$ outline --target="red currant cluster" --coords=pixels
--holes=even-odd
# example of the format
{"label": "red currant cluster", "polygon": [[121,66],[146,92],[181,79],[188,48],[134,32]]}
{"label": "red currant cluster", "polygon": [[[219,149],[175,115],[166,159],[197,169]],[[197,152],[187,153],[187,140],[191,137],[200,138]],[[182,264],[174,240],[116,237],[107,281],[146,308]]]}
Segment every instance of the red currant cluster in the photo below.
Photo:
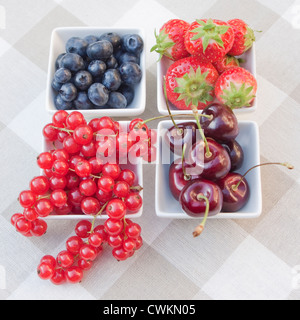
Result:
{"label": "red currant cluster", "polygon": [[[156,132],[149,129],[142,119],[136,119],[131,122],[128,129],[124,130],[119,124],[108,117],[96,118],[87,123],[82,114],[76,111],[69,114],[65,111],[59,111],[54,114],[51,123],[46,125],[43,130],[43,135],[48,144],[52,145],[54,149],[41,153],[37,158],[37,164],[44,174],[31,180],[29,190],[22,191],[19,196],[19,200],[24,212],[12,215],[11,222],[18,232],[27,237],[44,235],[47,230],[47,223],[42,219],[52,215],[65,215],[72,214],[93,216],[94,222],[83,221],[77,225],[76,230],[77,237],[67,241],[67,251],[60,253],[56,260],[48,257],[43,258],[38,272],[41,278],[47,278],[51,276],[52,282],[59,282],[65,269],[65,278],[73,282],[81,278],[81,274],[102,250],[102,243],[107,242],[113,249],[113,256],[120,260],[124,260],[131,256],[143,244],[140,235],[141,229],[139,225],[128,220],[124,216],[139,212],[143,204],[141,195],[142,187],[137,184],[138,179],[135,172],[123,165],[142,157],[147,160],[152,160],[155,155]],[[96,217],[106,213],[105,225],[94,228]],[[78,250],[73,249],[69,242],[78,244]],[[86,229],[85,233],[80,232],[84,225]],[[82,238],[88,238],[87,244],[83,242]],[[72,266],[77,258],[78,266]]]}
{"label": "red currant cluster", "polygon": [[66,250],[59,252],[56,258],[50,255],[43,256],[37,269],[38,276],[44,280],[49,280],[56,285],[60,285],[66,282],[71,283],[76,283],[81,282],[84,272],[91,269],[95,261],[103,252],[103,247],[106,243],[113,248],[112,253],[115,258],[119,261],[123,261],[131,257],[144,244],[141,235],[141,229],[139,225],[124,217],[118,220],[109,218],[104,225],[99,225],[95,227],[95,219],[92,224],[91,221],[83,220],[78,223],[75,228],[75,235],[67,239],[66,244]]}

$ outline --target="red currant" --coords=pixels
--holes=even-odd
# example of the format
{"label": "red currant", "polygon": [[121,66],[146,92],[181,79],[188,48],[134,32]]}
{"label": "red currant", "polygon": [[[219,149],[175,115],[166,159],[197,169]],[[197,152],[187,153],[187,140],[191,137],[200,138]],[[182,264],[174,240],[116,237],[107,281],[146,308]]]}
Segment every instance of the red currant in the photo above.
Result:
{"label": "red currant", "polygon": [[127,239],[123,241],[123,247],[125,251],[130,252],[136,250],[136,241],[134,239],[128,238]]}
{"label": "red currant", "polygon": [[143,200],[141,196],[139,194],[131,192],[125,199],[125,204],[127,208],[130,212],[136,213],[141,209],[143,204]]}
{"label": "red currant", "polygon": [[104,225],[97,225],[99,226],[95,227],[93,232],[99,234],[101,237],[104,243],[105,242],[106,242],[108,237],[107,233],[106,233]]}
{"label": "red currant", "polygon": [[35,193],[29,190],[25,190],[27,191],[22,191],[19,196],[19,200],[20,204],[23,208],[29,208],[35,205],[36,201],[37,201],[37,197]]}
{"label": "red currant", "polygon": [[40,237],[44,235],[47,231],[47,224],[44,220],[38,219],[35,220],[30,223],[32,224],[30,232],[32,236]]}
{"label": "red currant", "polygon": [[79,259],[77,263],[79,265],[77,266],[84,270],[86,270],[86,271],[91,269],[93,265],[93,261],[88,261],[83,259]]}
{"label": "red currant", "polygon": [[116,236],[122,232],[124,226],[122,221],[121,220],[117,220],[109,218],[109,219],[106,220],[104,226],[105,226],[105,230],[107,233],[108,234],[112,236]]}
{"label": "red currant", "polygon": [[66,278],[65,271],[62,269],[56,269],[54,272],[54,273],[50,280],[51,280],[51,282],[55,285],[61,285],[65,283],[66,283]]}
{"label": "red currant", "polygon": [[98,184],[98,188],[102,190],[104,192],[109,193],[113,191],[115,183],[113,178],[112,178],[108,176],[104,176],[100,178],[99,177]]}
{"label": "red currant", "polygon": [[113,199],[107,204],[106,211],[107,214],[110,218],[118,220],[122,219],[126,214],[126,206],[124,202],[119,199]]}
{"label": "red currant", "polygon": [[120,174],[120,176],[118,178],[119,181],[126,181],[131,188],[134,184],[136,180],[136,176],[134,172],[133,171],[128,169],[124,169]]}
{"label": "red currant", "polygon": [[143,240],[141,236],[139,236],[136,240],[135,238],[136,242],[136,250],[138,250],[142,247],[143,243]]}
{"label": "red currant", "polygon": [[84,145],[82,145],[81,149],[81,153],[85,158],[89,158],[97,156],[96,155],[96,145],[94,141],[92,141],[88,144]]}
{"label": "red currant", "polygon": [[15,225],[17,231],[23,234],[24,232],[24,234],[28,233],[31,229],[32,225],[30,221],[28,220],[23,216],[16,220]]}
{"label": "red currant", "polygon": [[75,170],[75,166],[80,162],[84,160],[84,158],[78,155],[75,155],[71,157],[69,163],[70,168],[74,170]]}
{"label": "red currant", "polygon": [[112,251],[112,255],[119,261],[125,261],[129,256],[127,251],[125,251],[123,247],[118,247],[120,248],[114,248]]}
{"label": "red currant", "polygon": [[82,195],[86,196],[87,197],[93,196],[96,192],[97,190],[97,186],[94,180],[92,179],[85,179],[87,180],[83,180],[80,184],[79,189]]}
{"label": "red currant", "polygon": [[36,206],[36,210],[39,217],[43,217],[43,218],[48,216],[52,213],[54,209],[53,205],[49,199],[41,199],[37,201]]}
{"label": "red currant", "polygon": [[125,234],[130,238],[136,239],[139,238],[139,237],[141,233],[141,228],[138,224],[134,223],[130,223],[132,224],[127,225],[125,229]]}
{"label": "red currant", "polygon": [[92,142],[93,138],[93,133],[94,133],[91,127],[90,127],[87,125],[83,124],[78,126],[74,129],[73,135],[74,141],[78,144],[83,145],[87,145]]}
{"label": "red currant", "polygon": [[67,161],[63,160],[55,160],[52,167],[53,175],[53,176],[58,177],[66,176],[69,171],[69,165]]}
{"label": "red currant", "polygon": [[118,248],[122,245],[124,238],[125,237],[121,234],[117,234],[119,235],[113,236],[109,235],[108,238],[108,243],[110,247],[114,248]]}
{"label": "red currant", "polygon": [[121,198],[125,198],[130,192],[130,187],[128,183],[124,181],[118,181],[115,185],[113,191],[116,197]]}
{"label": "red currant", "polygon": [[96,198],[92,197],[88,197],[84,199],[83,199],[81,203],[81,209],[84,214],[89,215],[97,215],[101,209],[101,205],[99,201]]}
{"label": "red currant", "polygon": [[66,249],[70,252],[75,255],[79,254],[80,249],[83,245],[84,243],[81,237],[77,236],[71,236],[66,242]]}
{"label": "red currant", "polygon": [[86,244],[87,245],[83,245],[80,249],[79,255],[81,259],[89,261],[93,261],[95,260],[97,256],[97,252],[95,248],[90,245]]}
{"label": "red currant", "polygon": [[92,171],[92,167],[90,163],[86,160],[83,160],[79,162],[75,165],[75,171],[78,176],[82,178],[90,176]]}
{"label": "red currant", "polygon": [[41,153],[37,158],[37,162],[38,166],[42,169],[51,169],[53,164],[53,158],[52,154],[48,152],[43,152],[45,153]]}
{"label": "red currant", "polygon": [[69,114],[66,119],[66,124],[67,128],[71,130],[75,130],[76,128],[77,127],[83,124],[86,124],[86,121],[84,117],[81,112],[75,111]]}
{"label": "red currant", "polygon": [[[69,189],[72,189],[78,187],[80,183],[80,179],[77,175],[77,174],[73,172],[69,172],[66,176],[65,178],[66,178],[67,185],[65,186]],[[61,188],[64,189],[66,188]]]}
{"label": "red currant", "polygon": [[43,262],[38,266],[37,271],[39,277],[44,280],[49,280],[54,275],[55,271],[54,267],[50,264]]}
{"label": "red currant", "polygon": [[43,195],[47,193],[49,189],[50,186],[49,181],[45,176],[40,176],[32,179],[30,183],[30,187],[31,191],[38,195]]}
{"label": "red currant", "polygon": [[52,267],[56,267],[56,260],[53,256],[49,255],[45,255],[40,261],[40,265],[41,263],[45,263],[54,266]]}
{"label": "red currant", "polygon": [[14,227],[16,222],[19,218],[23,217],[23,214],[19,213],[14,214],[11,218],[11,223]]}
{"label": "red currant", "polygon": [[57,264],[58,266],[63,268],[67,268],[73,265],[74,261],[74,257],[72,253],[66,250],[62,251],[57,255]]}
{"label": "red currant", "polygon": [[70,154],[75,154],[81,151],[81,145],[77,144],[72,136],[67,135],[64,139],[63,142],[63,146],[66,151]]}
{"label": "red currant", "polygon": [[82,220],[77,224],[75,228],[75,232],[77,236],[84,239],[89,237],[92,226],[92,224],[91,222],[86,220]]}
{"label": "red currant", "polygon": [[53,141],[57,140],[58,134],[58,133],[57,129],[53,128],[55,126],[51,123],[49,124],[47,124],[43,129],[43,134],[44,138],[48,141]]}
{"label": "red currant", "polygon": [[103,176],[109,176],[114,180],[115,180],[120,176],[121,170],[119,166],[120,165],[114,164],[110,164],[108,163],[103,166],[102,172]]}
{"label": "red currant", "polygon": [[108,193],[103,191],[100,189],[98,189],[95,194],[96,198],[100,201],[100,203],[104,205],[106,202],[110,201],[113,197],[113,193],[111,192]]}
{"label": "red currant", "polygon": [[68,193],[68,200],[72,205],[76,207],[80,207],[81,203],[84,198],[84,197],[81,193],[79,188],[72,188]]}
{"label": "red currant", "polygon": [[103,241],[103,240],[100,234],[96,232],[94,232],[89,236],[88,241],[89,244],[94,247],[98,247],[102,245]]}
{"label": "red currant", "polygon": [[51,194],[50,199],[53,205],[57,207],[63,207],[67,202],[68,198],[66,192],[64,190],[58,189],[60,190],[54,190]]}
{"label": "red currant", "polygon": [[68,162],[70,158],[69,153],[64,149],[57,149],[52,152],[53,159],[54,161],[57,160],[64,160]]}
{"label": "red currant", "polygon": [[66,278],[68,282],[73,283],[73,284],[81,282],[83,277],[83,271],[80,267],[76,266],[74,266],[67,268],[65,271]]}
{"label": "red currant", "polygon": [[64,128],[66,124],[66,120],[69,114],[68,113],[68,112],[64,110],[59,110],[61,111],[58,111],[53,115],[52,120],[53,124],[55,127]]}
{"label": "red currant", "polygon": [[67,178],[64,176],[60,177],[52,176],[49,181],[50,183],[50,188],[52,191],[60,189],[65,189],[67,185]]}
{"label": "red currant", "polygon": [[93,157],[88,160],[92,168],[92,174],[95,175],[100,173],[101,171],[102,173],[103,164],[103,160],[99,159],[95,157]]}
{"label": "red currant", "polygon": [[34,209],[36,208],[27,208],[25,209],[23,214],[26,219],[30,221],[34,221],[35,220],[38,218],[38,214],[36,210]]}

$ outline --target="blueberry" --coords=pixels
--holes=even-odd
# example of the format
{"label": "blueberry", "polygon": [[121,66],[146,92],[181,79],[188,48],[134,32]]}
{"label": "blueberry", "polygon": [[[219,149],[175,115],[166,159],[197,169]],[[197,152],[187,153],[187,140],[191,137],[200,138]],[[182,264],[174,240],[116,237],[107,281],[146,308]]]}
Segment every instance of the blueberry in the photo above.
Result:
{"label": "blueberry", "polygon": [[100,36],[99,40],[106,40],[110,42],[113,46],[113,48],[114,52],[118,50],[121,46],[121,38],[117,33],[113,32],[108,32],[110,33],[106,33]]}
{"label": "blueberry", "polygon": [[132,102],[134,98],[135,94],[134,89],[132,87],[125,84],[122,84],[120,88],[119,87],[118,92],[122,93],[125,97],[127,101],[127,105],[129,106]]}
{"label": "blueberry", "polygon": [[55,72],[54,76],[54,80],[59,83],[63,83],[62,84],[66,83],[71,79],[72,75],[70,70],[64,68],[60,68]]}
{"label": "blueberry", "polygon": [[59,69],[60,62],[62,58],[63,58],[66,53],[61,53],[57,58],[55,64],[56,71],[58,69]]}
{"label": "blueberry", "polygon": [[60,94],[62,99],[67,102],[70,102],[76,99],[77,95],[77,90],[74,84],[70,83],[66,83],[65,85],[64,83],[59,91]]}
{"label": "blueberry", "polygon": [[94,77],[101,77],[104,73],[106,70],[106,65],[103,61],[99,60],[94,60],[92,61],[91,61],[87,69],[92,75]]}
{"label": "blueberry", "polygon": [[140,58],[134,54],[132,53],[124,52],[126,53],[124,53],[120,56],[118,60],[120,64],[120,65],[126,62],[133,62],[139,64],[140,62]]}
{"label": "blueberry", "polygon": [[87,54],[90,59],[95,60],[100,60],[109,58],[113,53],[113,48],[112,43],[106,40],[101,40],[89,45],[87,49]]}
{"label": "blueberry", "polygon": [[72,103],[70,102],[68,102],[62,99],[62,97],[59,93],[58,96],[57,94],[54,100],[54,103],[57,110],[71,110],[72,108]]}
{"label": "blueberry", "polygon": [[81,38],[77,37],[73,37],[69,39],[66,44],[66,52],[69,53],[75,53],[81,56],[81,57],[85,57],[86,55],[86,51],[89,44],[87,41]]}
{"label": "blueberry", "polygon": [[121,76],[123,82],[128,85],[133,85],[137,84],[141,81],[142,75],[142,71],[139,65],[135,63],[131,62],[125,62],[127,63],[123,63],[119,69]]}
{"label": "blueberry", "polygon": [[53,89],[57,92],[59,92],[59,91],[61,88],[63,84],[58,82],[53,79],[51,85]]}
{"label": "blueberry", "polygon": [[60,61],[59,66],[60,68],[64,68],[68,69],[73,73],[75,73],[79,71],[84,69],[84,62],[83,58],[79,55],[74,53],[66,53],[62,58]]}
{"label": "blueberry", "polygon": [[86,92],[79,92],[76,99],[74,101],[75,108],[78,110],[86,110],[93,109],[94,107],[93,103],[89,100],[88,95]]}
{"label": "blueberry", "polygon": [[118,70],[116,69],[110,69],[106,71],[103,76],[102,83],[109,91],[116,91],[121,85],[122,81],[121,76]]}
{"label": "blueberry", "polygon": [[88,90],[88,96],[91,102],[95,105],[100,107],[106,105],[107,101],[108,103],[109,96],[109,92],[108,90],[103,84],[99,83],[94,83]]}
{"label": "blueberry", "polygon": [[82,70],[77,73],[76,74],[74,78],[74,83],[76,87],[80,90],[86,90],[91,86],[93,82],[93,78],[91,74],[87,71]]}
{"label": "blueberry", "polygon": [[139,35],[135,34],[128,34],[122,37],[122,49],[127,52],[137,54],[137,55],[141,53],[142,52],[144,47],[144,43],[142,39]]}
{"label": "blueberry", "polygon": [[98,37],[97,37],[93,35],[89,35],[85,37],[84,40],[88,42],[89,45],[98,41],[99,41]]}
{"label": "blueberry", "polygon": [[111,92],[107,104],[108,107],[116,109],[122,109],[126,108],[128,104],[127,103],[126,97],[119,92]]}
{"label": "blueberry", "polygon": [[117,59],[113,56],[112,56],[106,60],[106,63],[107,69],[116,69],[118,67],[118,63]]}

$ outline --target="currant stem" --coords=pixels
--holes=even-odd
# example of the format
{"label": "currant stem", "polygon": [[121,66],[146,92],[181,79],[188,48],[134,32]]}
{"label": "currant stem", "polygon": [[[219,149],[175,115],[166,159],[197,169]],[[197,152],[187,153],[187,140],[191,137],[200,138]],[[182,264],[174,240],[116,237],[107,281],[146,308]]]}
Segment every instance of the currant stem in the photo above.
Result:
{"label": "currant stem", "polygon": [[67,132],[68,133],[72,133],[75,131],[73,130],[68,129],[64,128],[63,128],[52,126],[50,127],[59,131]]}
{"label": "currant stem", "polygon": [[[193,114],[196,120],[199,131],[202,138],[205,144],[206,150],[206,154],[205,154],[207,158],[210,158],[212,154],[210,151],[208,143],[206,138],[204,132],[200,123],[199,116],[200,116],[198,110],[196,106],[192,106]],[[211,116],[206,116],[209,118],[211,118]],[[202,114],[201,116],[203,116]]]}
{"label": "currant stem", "polygon": [[232,186],[232,188],[235,192],[236,191],[243,180],[249,172],[258,167],[269,165],[278,165],[286,167],[290,170],[294,169],[294,166],[286,162],[282,163],[269,162],[271,163],[264,163],[254,166],[247,171],[241,178],[237,184]]}
{"label": "currant stem", "polygon": [[204,217],[200,225],[197,226],[194,231],[193,234],[194,237],[198,237],[203,231],[208,217],[210,208],[209,201],[207,197],[200,193],[200,194],[197,195],[197,198],[200,202],[200,200],[205,200],[206,202],[206,208]]}
{"label": "currant stem", "polygon": [[129,190],[135,190],[139,192],[141,192],[143,189],[143,187],[139,186],[134,186],[129,188],[131,189]]}
{"label": "currant stem", "polygon": [[109,202],[107,201],[103,206],[100,211],[96,214],[92,222],[92,224],[91,228],[90,233],[93,233],[94,227],[97,217],[102,215],[102,214]]}

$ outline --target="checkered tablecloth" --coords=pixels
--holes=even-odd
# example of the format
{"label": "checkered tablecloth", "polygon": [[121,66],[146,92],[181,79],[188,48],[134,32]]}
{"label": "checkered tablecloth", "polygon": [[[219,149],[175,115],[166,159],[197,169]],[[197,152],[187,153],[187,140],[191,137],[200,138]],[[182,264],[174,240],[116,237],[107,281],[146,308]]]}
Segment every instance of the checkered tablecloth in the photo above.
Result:
{"label": "checkered tablecloth", "polygon": [[[107,1],[97,0],[0,0],[0,144],[1,148],[0,165],[1,186],[0,197],[0,299],[7,299],[173,299],[197,300],[202,299],[286,299],[295,300],[300,298],[300,139],[300,1],[244,0],[186,0],[116,0]],[[191,235],[195,222],[190,220],[167,220],[156,217],[154,207],[154,181],[155,165],[144,165],[144,212],[139,221],[143,229],[144,245],[140,252],[126,262],[117,263],[108,249],[87,274],[81,284],[56,287],[37,278],[36,267],[41,257],[46,254],[56,254],[64,248],[65,240],[73,233],[75,222],[51,221],[46,235],[41,238],[25,238],[18,234],[10,224],[10,215],[21,210],[17,200],[18,193],[27,188],[31,178],[40,173],[34,161],[42,146],[41,129],[51,118],[45,111],[45,96],[50,36],[53,28],[64,26],[143,27],[146,31],[147,69],[147,104],[144,119],[158,114],[156,100],[156,55],[149,52],[154,42],[154,27],[158,28],[167,20],[179,17],[190,22],[199,17],[224,19],[242,18],[258,31],[256,47],[259,90],[257,112],[238,117],[259,123],[260,133],[261,161],[288,161],[295,165],[295,170],[289,171],[280,167],[266,167],[262,169],[263,212],[260,218],[253,220],[210,220],[204,233],[200,238],[193,239]]]}

